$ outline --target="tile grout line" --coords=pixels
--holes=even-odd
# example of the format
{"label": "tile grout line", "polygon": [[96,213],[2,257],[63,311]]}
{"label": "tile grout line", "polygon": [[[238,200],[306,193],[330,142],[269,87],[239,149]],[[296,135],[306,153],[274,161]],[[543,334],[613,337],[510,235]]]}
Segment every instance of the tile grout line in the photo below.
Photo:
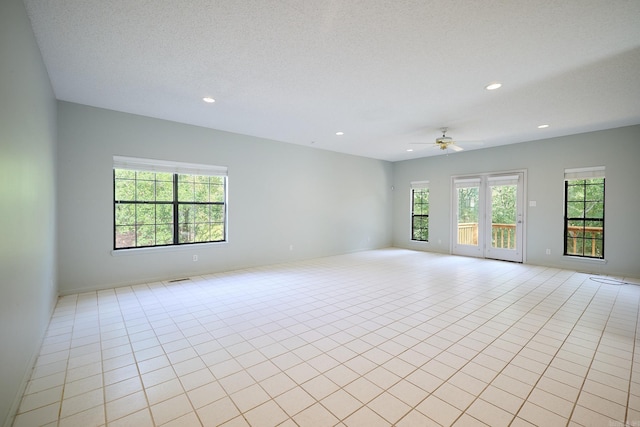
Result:
{"label": "tile grout line", "polygon": [[[417,410],[417,406],[419,405],[430,396],[434,394],[443,384],[447,383],[449,379],[456,375],[465,366],[470,363],[474,359],[472,358],[467,361],[462,367],[455,369],[455,373],[454,373],[449,377],[439,386],[431,392],[430,391],[429,395],[416,404],[413,408]],[[545,282],[539,284],[523,295],[516,301],[509,305],[512,306],[521,300],[525,298],[530,294],[536,291],[539,287],[544,285]],[[466,335],[467,336],[471,334],[471,332],[475,331],[501,314],[506,308],[495,314],[473,330]],[[494,338],[491,342],[487,343],[483,349],[483,350],[489,347],[493,342],[497,341],[500,337],[506,333],[507,329]],[[532,311],[537,305],[541,304],[545,300],[542,300],[519,318],[518,321],[519,321]],[[467,409],[478,399],[480,394],[482,394],[482,391],[467,405]],[[444,353],[449,348],[456,344],[460,340],[458,340],[445,349],[442,350],[438,355]],[[490,302],[492,302],[514,290],[512,289],[507,292],[495,298]],[[465,412],[466,408],[453,422],[454,424]],[[487,389],[491,383],[488,383],[483,389],[483,391]],[[513,360],[519,353],[515,353],[511,360]],[[553,290],[549,293],[555,292],[560,285]],[[506,366],[497,374],[499,375],[506,367]],[[482,307],[489,305],[491,303],[489,302]],[[509,328],[513,327],[514,322]],[[482,351],[482,350],[478,352],[479,355]],[[514,414],[514,418],[518,415]],[[531,341],[531,337],[528,342]],[[479,380],[483,382],[485,381]]]}
{"label": "tile grout line", "polygon": [[[143,392],[146,407],[125,413],[116,407],[117,422],[144,410],[156,425],[149,398],[151,390],[142,381],[142,369],[148,374],[161,369],[162,360],[146,363],[161,353],[174,376],[156,375],[153,387],[175,381],[181,393],[167,399],[174,391],[165,394],[156,404],[185,395],[191,412],[162,420],[167,424],[188,419],[204,425],[206,421],[197,410],[181,378],[199,371],[195,361],[200,361],[208,373],[204,384],[193,377],[184,379],[194,390],[216,382],[237,413],[226,421],[249,424],[250,412],[267,403],[283,422],[299,425],[299,415],[316,405],[333,415],[340,426],[356,414],[375,414],[391,424],[395,418],[393,411],[377,412],[385,392],[409,407],[397,421],[428,416],[416,409],[461,371],[485,385],[471,399],[455,418],[472,417],[467,411],[501,374],[506,381],[497,388],[523,401],[508,411],[514,423],[523,407],[531,396],[543,377],[574,387],[569,373],[581,371],[561,364],[556,375],[544,377],[559,353],[565,362],[582,347],[590,349],[595,345],[588,368],[576,361],[585,371],[567,423],[571,420],[593,363],[615,363],[614,352],[619,346],[604,341],[607,334],[630,329],[620,322],[625,312],[620,289],[615,295],[577,281],[581,274],[560,269],[481,264],[456,260],[428,270],[407,268],[417,256],[408,261],[395,256],[384,269],[378,257],[352,256],[327,260],[248,269],[239,277],[229,274],[203,276],[188,284],[151,283],[129,287],[129,292],[92,291],[97,311],[91,313],[91,297],[83,297],[61,307],[59,332],[69,327],[63,377],[56,425],[60,427],[67,379],[83,380],[83,372],[68,369],[73,365],[80,369],[93,359],[87,343],[92,340],[87,321],[96,322],[100,351],[103,411],[104,423],[109,424],[105,365],[134,364],[141,388],[116,399]],[[288,391],[272,396],[263,380],[283,374],[297,388],[310,395],[312,404],[291,415],[275,399]],[[252,382],[231,393],[219,381],[236,373],[217,376],[206,361],[218,363],[234,361]],[[504,373],[511,365],[538,376],[523,400],[508,380],[515,372]],[[440,366],[454,372],[445,379],[436,374],[431,392],[422,388],[411,375],[423,371],[431,375],[449,352],[457,358]],[[341,391],[359,402],[346,413],[325,399]],[[375,393],[362,395],[366,403],[347,391],[348,386],[363,379],[376,385]],[[121,322],[131,360],[112,360],[119,357],[116,323]],[[238,396],[238,404],[231,396],[257,384],[268,399],[255,405],[252,393]],[[626,406],[629,415],[634,362],[637,354],[634,344],[630,352],[621,349],[631,359]],[[336,368],[349,369],[355,376],[346,383],[327,373]],[[274,364],[269,339],[282,348],[274,351],[294,363]],[[400,390],[399,397],[390,389],[405,380],[420,393]],[[273,365],[265,379],[252,368],[268,361]],[[56,355],[42,359],[50,362],[42,372],[55,371]],[[597,343],[586,334],[591,326],[601,331]],[[327,388],[316,380],[310,393],[302,384],[325,377]],[[546,366],[526,368],[528,361],[547,360]],[[639,301],[636,297],[636,338],[640,328]],[[195,355],[180,353],[173,363],[167,355],[189,349]],[[480,374],[469,375],[471,362],[479,363]],[[224,349],[225,360],[204,356]],[[488,394],[486,403],[505,411]],[[55,351],[59,340],[51,340],[47,351]],[[117,306],[118,318],[112,313],[112,298]],[[71,326],[65,319],[74,307]],[[124,375],[111,385],[127,381]],[[72,388],[75,393],[83,384],[77,383]],[[624,374],[623,370],[613,370],[615,376]],[[52,382],[38,382],[38,389]],[[103,336],[103,328],[112,332]],[[193,360],[193,364],[177,365]]]}
{"label": "tile grout line", "polygon": [[632,348],[631,367],[629,377],[629,381],[627,393],[627,399],[625,415],[624,425],[632,425],[632,422],[638,422],[638,420],[630,420],[629,417],[630,417],[629,412],[631,411],[630,406],[631,399],[632,393],[632,382],[633,378],[634,368],[635,361],[637,357],[636,347],[638,346],[639,337],[640,321],[640,309],[637,307],[640,307],[640,295],[636,299],[636,325],[634,333],[634,340]]}
{"label": "tile grout line", "polygon": [[[571,412],[568,420],[567,425],[573,417],[577,406],[583,391],[584,386],[587,380],[588,375],[591,370],[597,351],[600,346],[602,339],[606,332],[606,326],[611,318],[611,313],[612,313],[620,293],[620,289],[617,289],[615,300],[611,304],[607,318],[607,320],[604,324],[597,344],[594,350],[594,354],[588,367],[581,384],[579,392],[575,399],[573,403]],[[603,285],[599,283],[597,291],[599,292],[603,289]],[[597,293],[593,295],[595,299]]]}

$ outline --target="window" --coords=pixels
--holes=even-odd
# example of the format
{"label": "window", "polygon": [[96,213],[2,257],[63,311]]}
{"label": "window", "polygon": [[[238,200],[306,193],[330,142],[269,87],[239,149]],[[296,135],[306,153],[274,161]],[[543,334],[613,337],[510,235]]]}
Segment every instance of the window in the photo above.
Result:
{"label": "window", "polygon": [[605,199],[605,186],[604,167],[594,167],[592,168],[571,169],[565,170],[565,184],[564,255],[604,259],[604,221]]}
{"label": "window", "polygon": [[212,242],[221,242],[226,240],[226,168],[222,167],[132,158],[116,156],[114,160],[113,178],[114,192],[114,249],[122,249]]}
{"label": "window", "polygon": [[412,202],[411,209],[411,240],[418,241],[428,241],[429,235],[429,194],[428,181],[424,181],[420,182],[411,182],[411,198]]}

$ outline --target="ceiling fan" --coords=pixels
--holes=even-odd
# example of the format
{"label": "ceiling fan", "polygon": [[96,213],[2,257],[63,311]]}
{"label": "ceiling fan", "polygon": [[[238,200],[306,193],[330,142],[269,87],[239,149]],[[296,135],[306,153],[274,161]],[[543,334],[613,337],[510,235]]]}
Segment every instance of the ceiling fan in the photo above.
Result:
{"label": "ceiling fan", "polygon": [[446,132],[448,131],[448,128],[444,127],[441,128],[442,136],[435,139],[435,143],[419,142],[415,142],[410,144],[429,144],[442,150],[452,149],[454,151],[460,151],[465,150],[456,144],[453,138],[446,136]]}
{"label": "ceiling fan", "polygon": [[463,148],[455,144],[454,140],[450,137],[447,137],[446,134],[448,128],[444,127],[445,128],[441,128],[442,133],[442,137],[436,138],[435,142],[436,146],[442,150],[446,150],[446,149],[450,148],[455,151],[462,151]]}

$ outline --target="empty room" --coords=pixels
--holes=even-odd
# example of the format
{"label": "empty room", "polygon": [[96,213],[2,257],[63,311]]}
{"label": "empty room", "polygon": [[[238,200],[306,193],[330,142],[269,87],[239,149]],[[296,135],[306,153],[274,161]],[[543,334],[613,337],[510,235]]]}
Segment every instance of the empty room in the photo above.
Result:
{"label": "empty room", "polygon": [[0,279],[0,425],[5,426],[639,426],[640,418],[640,2],[619,0],[517,1],[273,1],[3,0],[0,4]]}

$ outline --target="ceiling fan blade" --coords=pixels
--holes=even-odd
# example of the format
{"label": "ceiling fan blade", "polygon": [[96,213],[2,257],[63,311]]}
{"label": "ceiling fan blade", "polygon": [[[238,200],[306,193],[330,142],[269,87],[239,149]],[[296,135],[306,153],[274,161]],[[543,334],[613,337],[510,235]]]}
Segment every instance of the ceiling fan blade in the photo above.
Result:
{"label": "ceiling fan blade", "polygon": [[465,150],[463,148],[452,143],[448,145],[448,148],[450,148],[454,151],[461,151]]}

